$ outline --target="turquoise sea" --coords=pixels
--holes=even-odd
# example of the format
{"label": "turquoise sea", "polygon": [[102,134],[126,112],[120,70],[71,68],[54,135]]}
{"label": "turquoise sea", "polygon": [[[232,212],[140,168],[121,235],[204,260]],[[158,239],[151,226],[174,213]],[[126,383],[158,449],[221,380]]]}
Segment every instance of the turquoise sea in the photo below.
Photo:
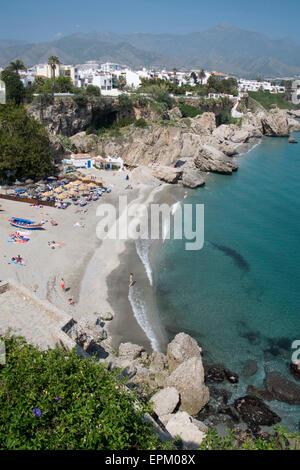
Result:
{"label": "turquoise sea", "polygon": [[[205,204],[205,244],[201,251],[185,251],[185,241],[165,240],[153,271],[153,283],[160,319],[170,337],[183,330],[196,338],[203,349],[205,362],[221,364],[240,374],[240,385],[235,389],[233,398],[245,393],[248,383],[262,388],[266,370],[276,370],[293,381],[287,367],[292,355],[291,342],[300,339],[300,145],[289,144],[287,138],[265,138],[262,143],[247,154],[238,158],[239,171],[231,176],[214,175],[209,177],[205,187],[192,191],[184,203]],[[300,421],[300,406],[292,406],[274,401],[268,405],[283,418],[283,423],[291,429],[297,429]],[[259,367],[258,371],[253,377],[244,377],[242,371],[248,359],[255,359]]]}

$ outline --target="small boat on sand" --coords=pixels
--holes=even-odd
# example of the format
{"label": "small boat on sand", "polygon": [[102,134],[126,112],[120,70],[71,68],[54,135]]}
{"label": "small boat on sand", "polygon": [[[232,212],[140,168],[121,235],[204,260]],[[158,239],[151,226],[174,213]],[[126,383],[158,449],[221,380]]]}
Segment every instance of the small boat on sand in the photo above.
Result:
{"label": "small boat on sand", "polygon": [[13,217],[14,218],[9,219],[10,224],[15,227],[25,229],[35,230],[36,229],[40,229],[42,228],[44,224],[42,223],[37,223],[29,220],[17,218]]}

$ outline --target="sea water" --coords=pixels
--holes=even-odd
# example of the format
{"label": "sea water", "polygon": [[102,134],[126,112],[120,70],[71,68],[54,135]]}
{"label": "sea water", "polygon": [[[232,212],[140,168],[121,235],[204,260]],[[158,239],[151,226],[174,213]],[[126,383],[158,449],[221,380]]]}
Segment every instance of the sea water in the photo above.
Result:
{"label": "sea water", "polygon": [[[184,203],[205,204],[205,244],[201,251],[185,251],[185,240],[165,240],[153,270],[153,286],[155,293],[160,320],[171,339],[177,332],[184,331],[196,338],[204,352],[204,360],[209,363],[221,364],[240,374],[240,382],[232,398],[245,394],[248,384],[263,388],[266,371],[276,371],[293,381],[287,365],[291,360],[293,340],[300,340],[300,252],[299,248],[300,234],[300,145],[290,144],[286,138],[265,138],[261,144],[247,154],[238,158],[239,171],[231,176],[210,175],[205,187],[192,191]],[[300,406],[292,406],[274,401],[268,405],[283,418],[282,423],[291,429],[297,429],[300,421]],[[254,359],[258,365],[258,372],[250,377],[243,376],[243,369],[248,359]]]}

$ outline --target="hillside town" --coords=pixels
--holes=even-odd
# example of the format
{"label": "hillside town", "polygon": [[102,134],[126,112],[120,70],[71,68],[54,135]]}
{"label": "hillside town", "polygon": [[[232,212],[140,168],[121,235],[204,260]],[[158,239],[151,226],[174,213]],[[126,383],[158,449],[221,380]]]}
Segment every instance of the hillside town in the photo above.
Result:
{"label": "hillside town", "polygon": [[[198,70],[181,71],[174,68],[172,71],[162,70],[153,70],[145,68],[141,70],[134,70],[125,65],[108,62],[101,64],[95,61],[87,61],[86,63],[75,65],[65,65],[58,62],[55,66],[54,72],[55,78],[62,77],[67,77],[71,79],[73,86],[84,89],[91,85],[99,88],[103,96],[117,96],[125,91],[134,91],[140,87],[143,79],[154,79],[168,81],[175,84],[179,87],[187,85],[195,88],[197,84],[206,85],[212,74],[216,79],[221,80],[232,78],[237,80],[239,94],[251,91],[257,92],[258,91],[269,92],[273,94],[285,93],[286,87],[282,85],[281,80],[252,80],[230,76],[227,74],[214,71]],[[31,87],[38,78],[43,79],[51,79],[53,71],[50,63],[33,65],[26,70],[20,70],[19,72],[22,83],[25,88]],[[5,102],[5,84],[0,80],[0,103]],[[207,94],[207,98],[218,99],[221,95],[217,93]],[[193,91],[187,91],[185,95],[192,95]],[[231,95],[225,95],[231,100],[235,97]],[[0,72],[4,69],[0,68]]]}

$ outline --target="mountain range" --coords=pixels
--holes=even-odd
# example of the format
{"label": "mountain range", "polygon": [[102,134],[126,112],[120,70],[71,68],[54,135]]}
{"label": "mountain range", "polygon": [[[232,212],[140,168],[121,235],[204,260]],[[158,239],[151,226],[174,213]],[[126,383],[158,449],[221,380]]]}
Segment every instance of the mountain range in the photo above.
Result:
{"label": "mountain range", "polygon": [[133,68],[148,67],[158,68],[165,67],[169,69],[176,68],[181,69],[202,68],[245,77],[283,77],[300,75],[300,45],[289,38],[274,40],[261,33],[243,30],[226,23],[223,23],[207,31],[182,35],[168,34],[134,33],[122,34],[105,31],[101,32],[78,33],[63,37],[54,41],[31,44],[26,42],[0,39],[0,66],[6,66],[9,62],[18,58],[23,60],[28,66],[39,63],[45,63],[50,55],[57,55],[63,64],[76,64],[91,60],[102,62],[110,61],[128,65]]}

